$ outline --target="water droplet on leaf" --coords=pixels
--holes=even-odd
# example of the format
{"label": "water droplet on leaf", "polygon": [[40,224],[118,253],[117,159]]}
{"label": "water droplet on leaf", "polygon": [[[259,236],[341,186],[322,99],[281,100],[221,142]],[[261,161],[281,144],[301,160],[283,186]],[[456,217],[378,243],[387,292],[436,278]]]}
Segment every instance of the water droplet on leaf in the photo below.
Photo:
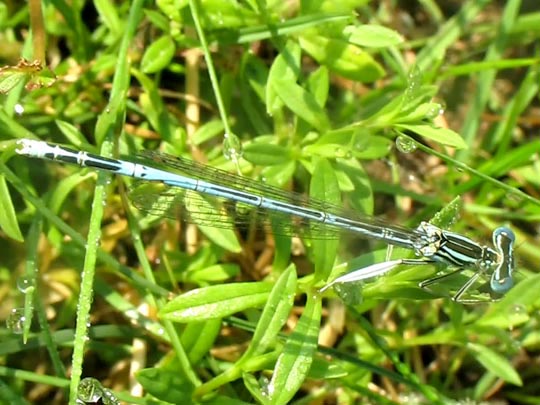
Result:
{"label": "water droplet on leaf", "polygon": [[101,384],[97,379],[90,377],[81,380],[78,387],[78,398],[83,401],[93,403],[98,402],[102,397],[103,392],[103,388]]}
{"label": "water droplet on leaf", "polygon": [[416,150],[417,146],[415,141],[407,136],[401,135],[397,137],[395,141],[396,147],[401,153],[410,153]]}
{"label": "water droplet on leaf", "polygon": [[24,323],[26,319],[24,312],[24,308],[13,308],[8,316],[6,320],[6,326],[11,332],[15,334],[19,334],[23,333],[24,327]]}

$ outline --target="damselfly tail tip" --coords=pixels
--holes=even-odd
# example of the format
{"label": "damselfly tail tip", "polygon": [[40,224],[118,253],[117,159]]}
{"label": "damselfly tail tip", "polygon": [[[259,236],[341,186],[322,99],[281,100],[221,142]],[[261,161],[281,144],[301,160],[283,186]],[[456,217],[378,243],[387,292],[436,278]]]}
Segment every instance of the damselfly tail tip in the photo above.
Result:
{"label": "damselfly tail tip", "polygon": [[15,152],[21,155],[31,156],[35,156],[39,154],[39,151],[42,147],[43,142],[29,139],[20,139],[15,142],[18,146]]}

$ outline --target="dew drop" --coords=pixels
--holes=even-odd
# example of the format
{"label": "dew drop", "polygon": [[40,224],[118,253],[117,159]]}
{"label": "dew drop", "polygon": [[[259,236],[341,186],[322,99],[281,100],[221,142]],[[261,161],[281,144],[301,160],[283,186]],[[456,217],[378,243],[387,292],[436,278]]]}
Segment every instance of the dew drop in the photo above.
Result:
{"label": "dew drop", "polygon": [[397,137],[395,141],[396,147],[401,153],[410,153],[416,150],[417,146],[415,141],[407,136],[401,135]]}
{"label": "dew drop", "polygon": [[261,388],[261,393],[263,397],[270,397],[273,393],[274,389],[272,383],[268,378],[263,376],[259,378],[259,384]]}
{"label": "dew drop", "polygon": [[27,277],[20,277],[17,281],[17,287],[20,292],[24,294],[29,293],[33,291],[34,284],[32,279]]}
{"label": "dew drop", "polygon": [[78,392],[77,394],[79,399],[87,403],[95,403],[99,401],[102,397],[103,393],[103,388],[100,382],[96,378],[88,377],[81,380],[78,387]]}
{"label": "dew drop", "polygon": [[519,352],[523,347],[523,344],[519,341],[515,339],[512,339],[509,346],[514,352],[515,353]]}
{"label": "dew drop", "polygon": [[518,191],[512,192],[512,191],[506,194],[506,199],[507,199],[509,203],[517,204],[521,204],[523,202],[523,198],[522,195],[520,195]]}
{"label": "dew drop", "polygon": [[119,401],[112,391],[106,388],[103,388],[103,390],[102,395],[103,393],[102,401],[104,405],[119,405],[120,403]]}
{"label": "dew drop", "polygon": [[242,145],[239,139],[236,135],[232,134],[225,134],[223,144],[223,153],[225,157],[229,160],[237,161],[243,155]]}
{"label": "dew drop", "polygon": [[345,148],[339,147],[337,149],[336,147],[334,154],[335,152],[335,157],[340,158],[346,157],[347,151]]}
{"label": "dew drop", "polygon": [[430,103],[427,111],[425,117],[427,119],[434,119],[439,116],[444,114],[444,108],[441,104],[437,103]]}
{"label": "dew drop", "polygon": [[508,326],[509,330],[513,330],[513,328],[517,325],[527,322],[529,318],[529,314],[525,305],[520,304],[516,304],[511,306],[508,310]]}
{"label": "dew drop", "polygon": [[414,100],[417,97],[423,81],[422,71],[415,65],[409,72],[408,76],[408,80],[407,87],[405,91],[405,104],[407,104]]}
{"label": "dew drop", "polygon": [[25,110],[23,105],[18,103],[14,105],[14,111],[17,115],[21,116],[24,112]]}
{"label": "dew drop", "polygon": [[510,310],[512,314],[519,315],[527,314],[527,310],[525,306],[522,304],[516,304],[512,306]]}
{"label": "dew drop", "polygon": [[22,334],[24,330],[24,325],[26,318],[24,314],[24,308],[13,308],[8,316],[6,320],[6,326],[12,333],[17,334]]}
{"label": "dew drop", "polygon": [[439,109],[438,114],[443,116],[447,108],[446,102],[443,100],[438,100],[437,103],[439,105]]}

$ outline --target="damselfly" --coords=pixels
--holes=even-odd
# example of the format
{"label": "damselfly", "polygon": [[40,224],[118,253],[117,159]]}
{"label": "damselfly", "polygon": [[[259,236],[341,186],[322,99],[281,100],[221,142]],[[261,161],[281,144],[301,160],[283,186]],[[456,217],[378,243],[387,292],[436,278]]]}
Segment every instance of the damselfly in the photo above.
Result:
{"label": "damselfly", "polygon": [[[468,269],[476,270],[474,274],[456,293],[453,298],[459,302],[464,294],[482,274],[490,276],[489,286],[492,293],[503,294],[513,286],[515,236],[511,230],[505,227],[498,227],[493,233],[493,247],[484,246],[463,235],[447,231],[424,221],[415,229],[393,225],[371,217],[353,214],[320,200],[305,197],[301,194],[287,191],[185,159],[150,151],[142,152],[137,158],[130,160],[113,159],[36,140],[23,139],[18,141],[17,153],[30,157],[52,160],[97,169],[135,178],[160,185],[158,193],[153,190],[133,193],[130,197],[136,207],[156,212],[169,213],[180,204],[187,204],[187,212],[192,222],[221,227],[230,227],[247,219],[238,213],[250,207],[250,214],[265,214],[270,220],[279,222],[279,232],[293,234],[307,228],[307,235],[316,238],[335,237],[344,230],[354,233],[362,237],[375,239],[414,251],[418,258],[387,261],[354,271],[338,278],[325,286],[323,290],[335,284],[362,280],[383,274],[399,265],[419,265],[439,263],[453,268],[452,274]],[[224,203],[225,211],[216,209],[205,200],[204,195],[216,198]],[[419,286],[424,287],[449,275],[449,273],[423,281]]]}

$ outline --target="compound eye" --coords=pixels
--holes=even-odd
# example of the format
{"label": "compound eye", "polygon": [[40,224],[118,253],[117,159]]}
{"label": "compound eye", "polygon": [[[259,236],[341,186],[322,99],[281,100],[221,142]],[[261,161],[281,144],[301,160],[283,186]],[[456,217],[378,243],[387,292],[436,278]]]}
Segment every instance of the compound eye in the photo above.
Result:
{"label": "compound eye", "polygon": [[503,294],[510,290],[513,286],[514,285],[514,281],[512,277],[505,277],[507,278],[500,279],[496,279],[492,278],[491,285],[492,290],[497,293],[499,294]]}
{"label": "compound eye", "polygon": [[493,233],[493,241],[495,245],[501,244],[497,242],[502,238],[505,238],[512,242],[514,242],[516,238],[514,233],[510,228],[506,227],[498,227]]}

